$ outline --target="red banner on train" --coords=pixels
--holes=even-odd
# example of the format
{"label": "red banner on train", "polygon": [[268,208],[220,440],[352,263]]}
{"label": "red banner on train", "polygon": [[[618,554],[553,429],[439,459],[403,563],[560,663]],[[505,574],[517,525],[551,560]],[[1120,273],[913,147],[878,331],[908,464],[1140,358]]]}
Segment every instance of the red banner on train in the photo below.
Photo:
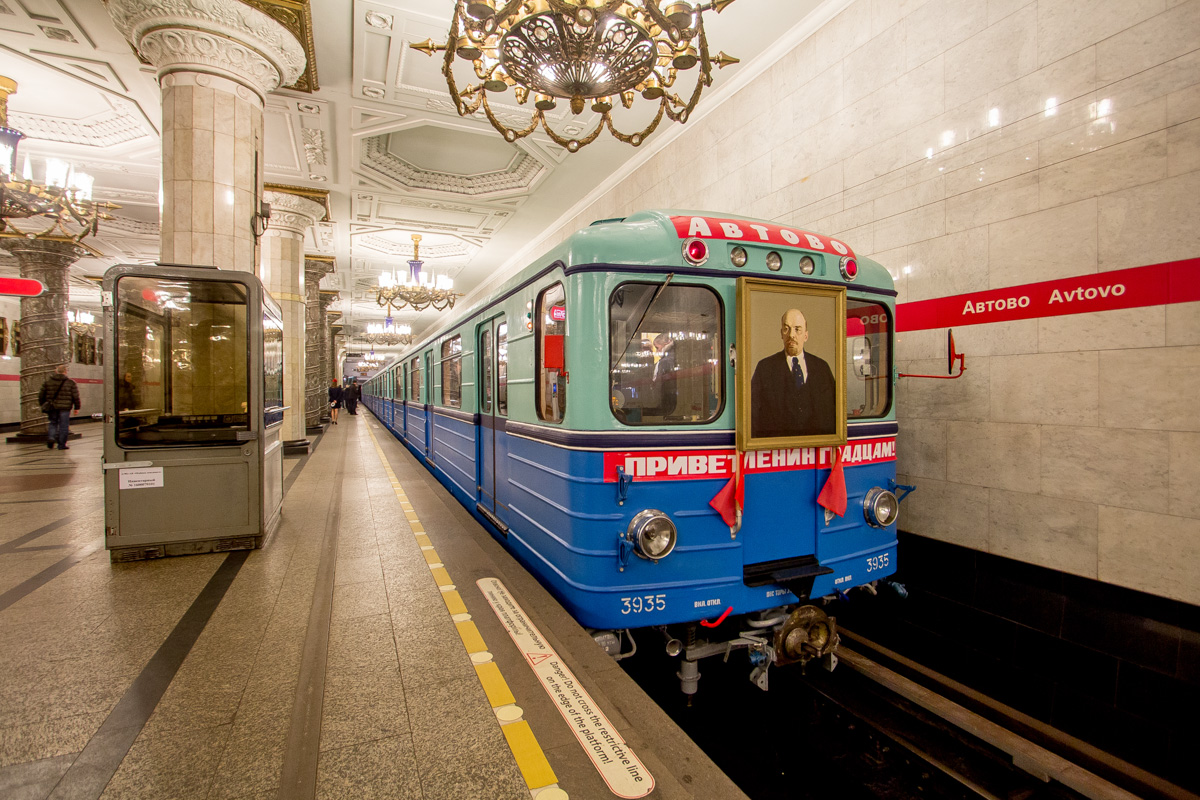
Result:
{"label": "red banner on train", "polygon": [[[616,482],[618,466],[630,477],[652,480],[727,479],[732,476],[736,451],[719,450],[610,452],[604,453],[604,482]],[[807,447],[746,452],[742,454],[743,475],[794,470],[826,469],[832,466],[832,447]],[[851,442],[841,447],[843,465],[848,467],[896,460],[895,438],[882,438]]]}
{"label": "red banner on train", "polygon": [[672,216],[672,221],[680,238],[724,239],[802,248],[826,252],[840,256],[854,256],[852,249],[840,240],[818,234],[763,222],[695,216]]}
{"label": "red banner on train", "polygon": [[1150,306],[1200,301],[1200,258],[1179,261],[979,292],[900,304],[897,308],[897,332],[904,332]]}

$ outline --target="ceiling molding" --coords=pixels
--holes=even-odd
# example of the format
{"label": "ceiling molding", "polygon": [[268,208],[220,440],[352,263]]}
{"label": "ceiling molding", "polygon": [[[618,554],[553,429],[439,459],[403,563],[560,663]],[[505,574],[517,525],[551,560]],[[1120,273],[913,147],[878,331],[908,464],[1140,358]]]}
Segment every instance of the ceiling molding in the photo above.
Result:
{"label": "ceiling molding", "polygon": [[263,12],[279,23],[293,35],[304,49],[306,60],[305,70],[295,81],[284,88],[307,93],[312,93],[319,90],[315,49],[309,0],[239,0],[244,4]]}
{"label": "ceiling molding", "polygon": [[361,145],[361,167],[370,170],[404,188],[430,191],[472,197],[485,197],[519,192],[527,193],[548,168],[525,151],[518,151],[506,168],[472,175],[462,175],[421,168],[397,156],[389,150],[387,135],[366,137]]}

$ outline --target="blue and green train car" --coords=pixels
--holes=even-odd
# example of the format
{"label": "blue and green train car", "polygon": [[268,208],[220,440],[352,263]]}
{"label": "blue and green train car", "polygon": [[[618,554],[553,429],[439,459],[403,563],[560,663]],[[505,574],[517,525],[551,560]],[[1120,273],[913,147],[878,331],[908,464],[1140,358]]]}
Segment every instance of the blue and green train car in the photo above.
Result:
{"label": "blue and green train car", "polygon": [[[572,236],[427,339],[418,343],[365,384],[364,403],[584,626],[600,631],[704,623],[702,642],[735,640],[779,664],[827,655],[837,645],[834,623],[809,601],[886,577],[896,570],[895,422],[893,353],[895,293],[889,272],[837,240],[764,221],[685,211],[645,211],[626,218],[600,221]],[[751,429],[750,397],[773,394],[751,374],[771,351],[787,351],[787,307],[806,307],[808,350],[820,356],[836,384],[825,422],[812,429]],[[845,510],[840,516],[817,503],[831,476],[835,451],[844,477]],[[824,368],[810,365],[794,386],[816,386]],[[745,502],[737,515],[735,470]],[[707,654],[694,643],[684,660]]]}

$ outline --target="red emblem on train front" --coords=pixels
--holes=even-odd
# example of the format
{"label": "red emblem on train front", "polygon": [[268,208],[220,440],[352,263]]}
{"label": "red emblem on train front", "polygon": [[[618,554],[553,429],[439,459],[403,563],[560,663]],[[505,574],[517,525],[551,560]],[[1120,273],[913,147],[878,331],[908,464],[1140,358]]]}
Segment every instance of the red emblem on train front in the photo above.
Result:
{"label": "red emblem on train front", "polygon": [[721,239],[790,247],[796,247],[843,256],[855,257],[852,249],[840,240],[814,233],[764,222],[696,216],[671,216],[677,235],[681,238]]}

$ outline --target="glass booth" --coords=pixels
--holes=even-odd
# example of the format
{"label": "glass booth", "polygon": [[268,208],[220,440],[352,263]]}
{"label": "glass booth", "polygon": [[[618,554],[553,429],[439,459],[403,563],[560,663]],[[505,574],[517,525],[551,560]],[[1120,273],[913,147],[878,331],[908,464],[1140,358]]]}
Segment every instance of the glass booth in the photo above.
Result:
{"label": "glass booth", "polygon": [[283,330],[279,308],[253,274],[202,267],[122,265],[108,270],[103,283],[106,335],[105,425],[104,448],[106,545],[113,561],[261,547],[278,526],[283,494],[283,451],[280,433],[283,414]]}

